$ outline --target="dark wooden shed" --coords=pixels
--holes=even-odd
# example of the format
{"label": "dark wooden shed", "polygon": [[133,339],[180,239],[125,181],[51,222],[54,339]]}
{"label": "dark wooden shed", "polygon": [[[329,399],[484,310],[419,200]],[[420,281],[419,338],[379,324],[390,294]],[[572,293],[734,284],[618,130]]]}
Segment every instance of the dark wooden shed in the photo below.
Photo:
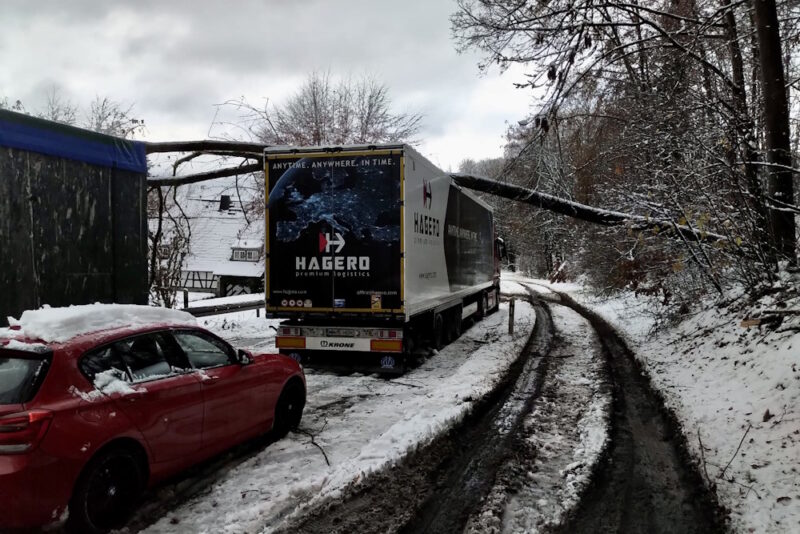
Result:
{"label": "dark wooden shed", "polygon": [[121,139],[0,109],[0,327],[7,324],[6,316],[18,317],[22,311],[47,305],[54,306],[106,302],[146,304],[148,295],[147,260],[146,177],[147,170],[145,150],[142,143]]}

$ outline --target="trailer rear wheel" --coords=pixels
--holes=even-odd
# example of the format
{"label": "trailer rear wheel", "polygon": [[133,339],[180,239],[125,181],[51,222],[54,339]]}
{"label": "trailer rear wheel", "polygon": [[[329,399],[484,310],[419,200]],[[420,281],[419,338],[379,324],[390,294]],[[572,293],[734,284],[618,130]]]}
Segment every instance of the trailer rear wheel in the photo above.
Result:
{"label": "trailer rear wheel", "polygon": [[478,301],[478,310],[477,315],[479,320],[484,318],[488,313],[488,298],[486,292],[481,292]]}
{"label": "trailer rear wheel", "polygon": [[451,336],[453,341],[458,339],[462,333],[462,320],[460,312],[460,309],[454,313],[452,320],[452,325]]}
{"label": "trailer rear wheel", "polygon": [[[488,313],[493,313],[498,311],[500,302],[499,298],[499,294],[497,289],[492,289],[494,304],[490,310],[489,309]],[[488,292],[487,294],[487,306],[488,304]]]}
{"label": "trailer rear wheel", "polygon": [[445,330],[444,319],[441,313],[436,313],[434,318],[433,335],[433,345],[436,350],[441,350],[445,345]]}

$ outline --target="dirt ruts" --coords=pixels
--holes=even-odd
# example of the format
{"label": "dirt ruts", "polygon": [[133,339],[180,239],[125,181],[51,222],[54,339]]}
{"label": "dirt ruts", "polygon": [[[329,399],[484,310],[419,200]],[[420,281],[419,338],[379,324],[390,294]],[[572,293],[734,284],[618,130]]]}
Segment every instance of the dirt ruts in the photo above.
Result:
{"label": "dirt ruts", "polygon": [[558,294],[562,304],[571,308],[586,318],[598,332],[607,354],[614,395],[610,446],[596,471],[592,484],[583,497],[581,503],[558,532],[571,533],[621,532],[630,533],[712,533],[725,531],[724,517],[714,496],[704,485],[699,473],[688,459],[684,438],[675,419],[668,411],[641,371],[632,353],[618,333],[601,317],[580,305],[565,294]]}

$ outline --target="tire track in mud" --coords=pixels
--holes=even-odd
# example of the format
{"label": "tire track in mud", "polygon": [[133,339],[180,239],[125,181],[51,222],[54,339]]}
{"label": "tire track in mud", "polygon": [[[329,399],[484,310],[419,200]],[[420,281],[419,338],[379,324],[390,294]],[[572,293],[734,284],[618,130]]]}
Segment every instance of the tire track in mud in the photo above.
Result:
{"label": "tire track in mud", "polygon": [[340,533],[351,532],[454,532],[462,529],[468,517],[491,487],[497,468],[510,452],[508,448],[514,431],[528,412],[533,399],[537,396],[548,364],[547,354],[553,329],[548,309],[540,303],[532,302],[536,312],[536,324],[525,348],[509,369],[503,380],[494,391],[479,401],[473,411],[459,425],[409,456],[391,469],[375,473],[345,489],[342,496],[322,503],[305,513],[303,517],[282,528],[279,532]]}
{"label": "tire track in mud", "polygon": [[534,401],[531,410],[515,433],[514,454],[505,461],[497,472],[494,484],[479,508],[471,514],[464,532],[478,534],[489,532],[541,532],[562,522],[568,510],[575,507],[588,484],[594,467],[608,446],[608,434],[612,402],[611,384],[608,378],[607,360],[598,335],[587,320],[572,310],[561,306],[550,306],[555,325],[554,340],[548,358],[550,362],[540,395]]}
{"label": "tire track in mud", "polygon": [[554,292],[562,304],[586,318],[598,333],[606,351],[614,395],[610,434],[610,446],[596,468],[592,482],[576,508],[571,511],[565,523],[554,532],[576,534],[602,532],[651,533],[712,533],[725,531],[724,516],[712,492],[706,488],[696,467],[689,458],[684,437],[675,418],[664,406],[663,401],[644,375],[632,352],[614,328],[600,316],[582,306],[565,294]]}

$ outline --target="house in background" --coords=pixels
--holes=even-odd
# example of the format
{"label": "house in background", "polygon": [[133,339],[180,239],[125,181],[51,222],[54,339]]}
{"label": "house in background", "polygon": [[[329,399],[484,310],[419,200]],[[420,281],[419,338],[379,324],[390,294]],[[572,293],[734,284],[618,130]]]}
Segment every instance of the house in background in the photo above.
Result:
{"label": "house in background", "polygon": [[[223,183],[206,185],[200,184],[186,188],[179,200],[181,214],[188,222],[190,233],[188,252],[182,260],[179,287],[193,292],[208,293],[215,296],[228,296],[264,291],[264,263],[263,220],[248,221],[235,193]],[[168,240],[161,246],[170,247]]]}

